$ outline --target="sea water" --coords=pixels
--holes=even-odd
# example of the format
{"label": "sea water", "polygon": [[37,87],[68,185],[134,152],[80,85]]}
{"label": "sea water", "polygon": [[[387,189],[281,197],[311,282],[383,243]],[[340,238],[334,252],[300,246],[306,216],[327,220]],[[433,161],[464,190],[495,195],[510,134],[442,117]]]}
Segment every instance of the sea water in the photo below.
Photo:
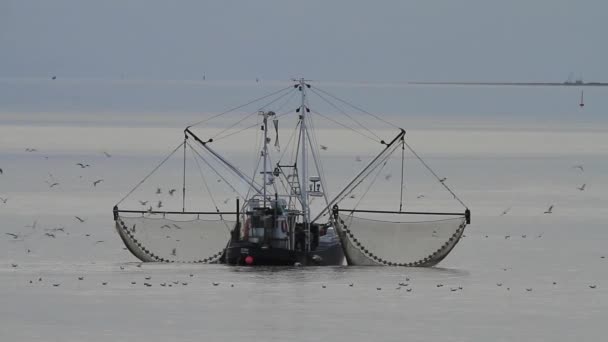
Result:
{"label": "sea water", "polygon": [[[586,107],[578,107],[578,89],[566,87],[435,87],[427,86],[328,84],[318,86],[384,117],[407,130],[407,139],[472,211],[472,223],[466,229],[464,238],[444,261],[432,268],[358,267],[311,267],[257,268],[186,264],[141,264],[125,249],[113,227],[112,207],[182,140],[184,126],[281,87],[285,84],[90,81],[2,80],[0,88],[0,197],[8,200],[0,205],[0,341],[223,341],[228,340],[285,341],[539,341],[603,340],[605,322],[608,317],[608,195],[608,126],[603,114],[608,110],[607,90],[595,87],[585,91]],[[368,161],[374,150],[357,139],[348,137],[347,129],[318,121],[319,142],[329,147],[322,154],[331,194],[337,191],[361,164],[355,157]],[[405,206],[412,209],[461,208],[409,154],[406,160]],[[401,197],[386,177],[381,177],[360,205],[395,208]],[[166,194],[167,188],[181,185],[178,171],[162,176],[174,183],[163,187],[163,199],[168,206],[180,206],[181,201]],[[192,210],[213,210],[201,187],[191,190],[200,197],[185,204]],[[398,154],[381,174],[398,180],[401,172]],[[249,141],[235,140],[229,144],[243,149],[242,166],[251,165]],[[152,187],[123,203],[137,207],[137,200],[157,201]],[[232,210],[235,194],[221,193],[218,206]],[[340,113],[326,109],[325,114],[346,123]],[[383,127],[379,132],[389,138],[397,133]],[[552,214],[543,213],[553,204]],[[85,169],[75,163],[90,164]],[[342,203],[354,207],[356,201]]]}

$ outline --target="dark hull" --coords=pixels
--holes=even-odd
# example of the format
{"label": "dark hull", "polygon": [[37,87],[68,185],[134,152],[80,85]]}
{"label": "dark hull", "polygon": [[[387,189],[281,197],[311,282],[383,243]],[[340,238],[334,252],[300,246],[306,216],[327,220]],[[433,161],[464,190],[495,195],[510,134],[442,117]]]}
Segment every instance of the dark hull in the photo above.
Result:
{"label": "dark hull", "polygon": [[249,255],[252,259],[251,266],[260,265],[285,266],[292,266],[298,263],[305,265],[332,266],[344,264],[344,255],[341,246],[339,242],[319,246],[316,250],[308,253],[293,251],[281,248],[261,248],[261,245],[255,243],[238,241],[240,242],[231,242],[226,249],[225,257],[223,261],[227,264],[232,265],[248,265],[245,260]]}

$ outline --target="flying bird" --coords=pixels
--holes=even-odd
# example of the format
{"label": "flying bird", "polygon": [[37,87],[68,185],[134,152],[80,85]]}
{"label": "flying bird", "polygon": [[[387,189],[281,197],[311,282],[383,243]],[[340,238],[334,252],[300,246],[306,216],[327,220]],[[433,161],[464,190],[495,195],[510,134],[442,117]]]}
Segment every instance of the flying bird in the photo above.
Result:
{"label": "flying bird", "polygon": [[14,238],[12,239],[18,239],[19,237],[19,235],[14,233],[5,233],[5,234],[10,236]]}
{"label": "flying bird", "polygon": [[445,176],[443,179],[442,177],[439,181],[442,183],[446,181],[447,179]]}
{"label": "flying bird", "polygon": [[324,145],[320,145],[321,150],[328,150],[328,147]]}
{"label": "flying bird", "polygon": [[4,169],[0,168],[0,174],[3,174],[3,170]]}
{"label": "flying bird", "polygon": [[422,195],[418,195],[417,198],[418,199],[424,198],[426,196]]}
{"label": "flying bird", "polygon": [[583,165],[574,165],[573,168],[577,168],[581,170],[581,172],[585,172],[584,171]]}
{"label": "flying bird", "polygon": [[162,208],[163,207],[162,202],[163,201],[158,201],[157,208]]}
{"label": "flying bird", "polygon": [[171,254],[172,256],[176,256],[176,248],[173,248]]}
{"label": "flying bird", "polygon": [[547,214],[551,214],[554,206],[552,205],[543,213]]}
{"label": "flying bird", "polygon": [[103,182],[103,179],[99,179],[93,182],[94,187],[95,186],[101,182]]}
{"label": "flying bird", "polygon": [[77,163],[75,164],[79,166],[82,168],[90,167],[90,166],[89,164]]}
{"label": "flying bird", "polygon": [[511,207],[510,207],[506,209],[505,209],[500,216],[503,216],[507,214],[511,209]]}
{"label": "flying bird", "polygon": [[389,179],[393,176],[390,174],[385,175],[385,180],[388,180],[386,181],[391,180]]}
{"label": "flying bird", "polygon": [[168,192],[170,196],[173,196],[174,192],[175,194],[176,189],[170,189]]}
{"label": "flying bird", "polygon": [[81,223],[83,223],[87,220],[79,217],[80,216],[75,216],[75,218]]}
{"label": "flying bird", "polygon": [[140,199],[139,203],[143,206],[147,205],[148,201],[141,201]]}
{"label": "flying bird", "polygon": [[26,148],[25,151],[28,152],[36,152],[37,150],[38,149],[30,148]]}
{"label": "flying bird", "polygon": [[55,235],[51,233],[47,233],[49,232],[45,233],[46,236],[50,237],[55,238]]}
{"label": "flying bird", "polygon": [[56,186],[61,184],[57,182],[53,182],[55,183],[49,184],[50,189],[51,187],[52,189],[55,185]]}
{"label": "flying bird", "polygon": [[112,157],[111,156],[110,154],[104,151],[103,150],[103,154],[108,158]]}
{"label": "flying bird", "polygon": [[161,188],[157,188],[156,193],[157,194],[161,194],[162,193]]}
{"label": "flying bird", "polygon": [[7,204],[6,203],[8,199],[9,198],[1,198],[0,196],[0,200],[3,204]]}
{"label": "flying bird", "polygon": [[583,191],[585,190],[586,184],[584,184],[580,187],[577,187],[578,190]]}

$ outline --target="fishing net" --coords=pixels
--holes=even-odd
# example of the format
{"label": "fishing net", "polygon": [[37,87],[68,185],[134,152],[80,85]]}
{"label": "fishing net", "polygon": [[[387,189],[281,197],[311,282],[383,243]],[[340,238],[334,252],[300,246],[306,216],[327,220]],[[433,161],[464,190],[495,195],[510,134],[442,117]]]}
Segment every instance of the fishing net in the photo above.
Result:
{"label": "fishing net", "polygon": [[183,214],[161,215],[152,215],[148,214],[137,216],[127,216],[120,214],[116,217],[116,228],[128,249],[138,258],[143,261],[156,262],[205,263],[216,263],[222,255],[230,237],[230,231],[236,222],[223,220],[221,215],[215,214],[211,215],[206,214],[203,220],[200,215]]}
{"label": "fishing net", "polygon": [[432,266],[438,263],[447,255],[460,239],[466,225],[466,217],[458,217],[443,219],[414,222],[392,222],[356,217],[351,214],[345,217],[339,217],[337,228],[341,237],[346,257],[349,265],[381,265],[404,266]]}

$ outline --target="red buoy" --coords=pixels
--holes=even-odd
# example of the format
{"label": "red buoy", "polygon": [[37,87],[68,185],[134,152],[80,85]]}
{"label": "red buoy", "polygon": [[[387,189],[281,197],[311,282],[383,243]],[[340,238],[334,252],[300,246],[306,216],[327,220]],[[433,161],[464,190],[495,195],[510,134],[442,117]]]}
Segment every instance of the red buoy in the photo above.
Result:
{"label": "red buoy", "polygon": [[251,256],[247,256],[245,259],[245,263],[248,265],[252,265],[254,261],[254,258]]}

